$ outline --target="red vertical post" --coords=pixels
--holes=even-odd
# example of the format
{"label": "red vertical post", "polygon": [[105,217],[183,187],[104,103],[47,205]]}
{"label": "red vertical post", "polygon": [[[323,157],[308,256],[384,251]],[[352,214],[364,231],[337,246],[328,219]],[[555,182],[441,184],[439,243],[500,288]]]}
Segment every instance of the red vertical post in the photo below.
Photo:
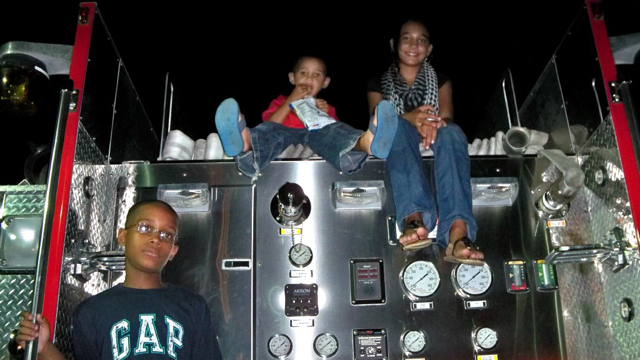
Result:
{"label": "red vertical post", "polygon": [[43,296],[43,314],[51,324],[52,328],[55,328],[60,286],[62,261],[72,179],[79,120],[81,109],[91,38],[97,3],[80,3],[77,28],[69,75],[74,85],[74,89],[78,91],[78,100],[76,110],[70,111],[67,120],[64,136],[59,175],[57,184],[55,206],[50,240],[49,250]]}
{"label": "red vertical post", "polygon": [[628,192],[630,205],[636,229],[636,235],[639,231],[640,207],[640,192],[635,190],[640,188],[640,175],[635,156],[639,156],[635,152],[628,121],[623,103],[613,101],[610,84],[618,82],[617,71],[605,22],[605,14],[603,14],[602,4],[602,0],[586,0],[586,4],[597,53],[604,82],[604,86],[606,91],[608,104],[620,154],[622,167]]}

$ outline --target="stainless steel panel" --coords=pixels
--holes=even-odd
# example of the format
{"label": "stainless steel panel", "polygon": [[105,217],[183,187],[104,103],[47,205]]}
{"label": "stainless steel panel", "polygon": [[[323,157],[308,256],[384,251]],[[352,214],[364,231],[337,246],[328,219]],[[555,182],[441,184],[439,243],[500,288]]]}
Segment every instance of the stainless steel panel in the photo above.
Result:
{"label": "stainless steel panel", "polygon": [[[635,261],[612,281],[603,280],[602,269],[593,264],[557,267],[560,291],[543,293],[535,288],[532,260],[545,259],[554,244],[551,234],[537,215],[534,205],[536,179],[541,173],[537,157],[475,159],[471,160],[472,178],[516,177],[519,182],[519,195],[511,206],[474,206],[479,228],[477,244],[484,252],[494,277],[487,293],[471,299],[485,301],[486,309],[468,309],[465,300],[457,294],[451,277],[454,265],[443,261],[444,249],[436,245],[416,253],[404,253],[389,236],[388,219],[395,216],[385,161],[370,159],[360,173],[349,175],[339,173],[323,160],[275,161],[254,181],[239,174],[233,161],[139,164],[121,168],[78,167],[78,180],[87,176],[86,170],[97,172],[98,179],[122,176],[126,182],[106,181],[104,202],[113,203],[109,196],[128,199],[125,205],[103,211],[122,214],[134,199],[155,198],[161,184],[209,184],[211,191],[212,209],[208,212],[181,213],[181,239],[179,256],[166,267],[164,280],[185,285],[204,295],[210,306],[223,353],[234,359],[270,359],[267,342],[276,334],[288,335],[294,345],[288,358],[317,359],[312,343],[319,334],[332,333],[338,341],[339,348],[333,359],[350,359],[354,357],[353,331],[381,328],[385,332],[389,359],[402,359],[401,337],[408,330],[421,330],[429,336],[427,349],[413,357],[440,358],[467,358],[481,354],[497,354],[502,358],[569,358],[589,354],[601,354],[606,357],[635,352],[635,346],[614,339],[635,333],[635,323],[623,323],[616,316],[617,291],[624,291],[624,297],[636,301],[624,286],[636,276]],[[607,210],[613,206],[586,187],[573,202],[566,220],[568,225],[560,238],[582,243],[593,241],[595,233],[602,236],[616,216]],[[418,259],[434,262],[441,280],[437,292],[425,300],[432,303],[433,310],[413,311],[411,298],[403,292],[400,276],[405,266]],[[386,197],[378,209],[352,210],[336,209],[332,192],[335,182],[382,181],[386,187]],[[286,234],[290,227],[281,225],[274,217],[272,210],[275,193],[287,182],[298,184],[309,199],[310,209],[306,220],[294,229],[302,231],[302,237]],[[351,263],[355,260],[381,261],[385,300],[372,304],[353,303],[351,295]],[[318,314],[310,316],[290,316],[285,311],[285,286],[303,284],[318,287]],[[516,293],[507,291],[503,262],[512,259],[524,260],[529,292]],[[472,332],[482,326],[492,327],[498,334],[498,344],[490,351],[479,351],[472,343]],[[81,290],[69,277],[64,280],[72,291],[60,304],[73,304],[90,294],[89,284],[110,285],[97,273]],[[294,266],[287,258],[293,243],[301,243],[311,248],[313,257],[309,265],[301,268]],[[222,270],[222,259],[245,259],[252,265],[237,271]],[[86,202],[79,193],[74,208],[87,208]],[[424,159],[425,171],[432,173],[433,159]],[[86,215],[76,215],[75,226],[85,223]],[[89,216],[90,223],[101,222],[99,217]],[[608,138],[611,129],[604,128],[602,137]],[[579,158],[586,165],[587,154],[583,152]],[[597,138],[598,149],[606,148]],[[588,177],[592,167],[584,167]],[[616,190],[605,194],[622,194]],[[60,309],[68,314],[72,309]]]}
{"label": "stainless steel panel", "polygon": [[[254,269],[242,267],[223,269],[223,262],[232,259],[241,259],[253,266],[253,214],[254,186],[240,186],[238,187],[212,187],[212,209],[208,212],[180,213],[179,251],[174,259],[164,269],[163,280],[172,283],[178,283],[199,293],[205,297],[212,312],[212,320],[219,338],[222,352],[229,355],[225,359],[250,359],[253,343],[252,331],[254,327],[252,302]],[[144,198],[146,191],[139,191],[140,198]],[[155,197],[152,191],[150,197]]]}
{"label": "stainless steel panel", "polygon": [[[498,331],[499,341],[495,349],[480,354],[495,353],[508,358],[524,358],[534,353],[543,358],[560,358],[562,343],[558,317],[560,313],[557,294],[536,292],[531,267],[526,266],[531,291],[514,295],[506,292],[503,260],[544,258],[548,251],[544,236],[532,241],[527,238],[535,233],[536,222],[529,219],[533,211],[526,179],[528,164],[535,162],[535,158],[472,159],[472,177],[477,178],[508,177],[522,178],[518,197],[512,206],[490,207],[473,207],[479,226],[478,245],[484,250],[493,273],[493,282],[488,292],[475,300],[486,300],[488,308],[480,310],[465,309],[465,301],[456,294],[451,278],[454,265],[443,261],[444,249],[437,246],[415,253],[405,253],[388,238],[387,218],[395,215],[385,162],[372,158],[358,174],[343,175],[322,160],[300,161],[274,161],[252,185],[249,179],[238,174],[234,162],[155,164],[137,165],[136,190],[140,197],[153,196],[158,185],[165,183],[209,183],[220,198],[213,202],[212,214],[181,214],[182,227],[197,245],[181,245],[181,257],[167,267],[165,278],[185,284],[207,295],[225,355],[235,358],[247,358],[246,346],[251,346],[251,359],[270,359],[267,342],[275,334],[285,334],[293,341],[292,359],[316,359],[312,344],[317,335],[328,332],[336,336],[340,345],[335,359],[354,358],[353,330],[385,329],[390,360],[403,358],[399,339],[407,329],[423,330],[430,339],[427,350],[417,355],[432,358],[468,358],[476,354],[471,337],[473,330],[481,326],[489,326]],[[441,281],[438,291],[426,301],[433,302],[434,310],[411,311],[412,302],[402,290],[399,276],[406,265],[417,260],[428,260],[436,264]],[[302,229],[302,238],[280,235],[282,230],[291,230],[275,220],[271,210],[274,196],[287,181],[300,185],[311,204],[309,216],[297,229]],[[382,180],[388,189],[380,210],[336,210],[331,191],[337,181],[369,181]],[[385,297],[383,302],[367,305],[353,305],[351,297],[351,260],[382,260]],[[231,308],[224,309],[224,294],[216,292],[221,286],[216,274],[221,274],[218,251],[227,248],[231,257],[243,257],[251,246],[253,254],[253,279],[247,273],[228,274],[228,294],[238,299]],[[317,316],[286,316],[285,311],[285,286],[295,284],[317,285],[319,308]],[[294,266],[287,257],[293,242],[310,246],[314,257],[308,266],[301,268]],[[425,171],[431,171],[433,162],[425,159]],[[291,272],[300,271],[307,277],[292,277]]]}
{"label": "stainless steel panel", "polygon": [[[541,168],[539,157],[471,159],[472,178],[515,177],[519,182],[519,195],[511,206],[477,206],[473,209],[479,225],[478,242],[494,275],[489,292],[471,299],[486,301],[486,309],[467,309],[465,300],[457,294],[451,277],[454,265],[443,261],[444,250],[437,245],[416,253],[404,253],[389,236],[388,219],[395,216],[385,161],[370,159],[359,174],[343,175],[322,160],[274,161],[254,182],[238,173],[233,161],[142,164],[116,166],[77,166],[68,238],[91,237],[98,247],[106,248],[112,242],[113,230],[123,219],[124,213],[135,200],[155,197],[161,184],[209,184],[212,193],[210,212],[181,213],[181,239],[179,256],[165,268],[164,280],[185,285],[206,296],[225,356],[237,359],[270,359],[267,343],[274,334],[285,334],[294,344],[290,358],[317,359],[312,343],[319,334],[332,333],[340,344],[334,359],[345,359],[354,357],[353,331],[379,328],[385,331],[389,360],[404,357],[400,339],[407,330],[420,330],[428,335],[427,349],[413,357],[442,358],[466,358],[480,354],[497,354],[502,358],[572,358],[590,354],[621,358],[638,350],[625,339],[635,333],[635,323],[622,323],[615,309],[622,297],[636,302],[631,288],[637,275],[636,262],[613,276],[606,264],[567,265],[557,268],[560,291],[543,293],[535,288],[532,261],[546,258],[555,240],[586,244],[604,235],[621,218],[627,230],[632,221],[608,196],[624,199],[624,187],[584,188],[572,203],[564,231],[554,238],[537,215],[533,201],[540,174],[553,172]],[[436,293],[424,301],[432,302],[433,310],[412,311],[412,299],[403,292],[400,276],[405,266],[418,259],[434,262],[441,281]],[[298,226],[303,236],[280,235],[291,228],[276,221],[272,212],[274,196],[287,181],[300,185],[310,202],[308,218]],[[360,210],[337,210],[332,190],[339,181],[384,182],[386,197],[379,208]],[[351,295],[351,264],[355,260],[381,261],[385,300],[372,304],[354,304]],[[85,284],[66,274],[60,304],[61,321],[68,321],[73,307],[81,300],[120,281],[96,272]],[[285,313],[285,287],[299,283],[318,287],[318,314],[311,316],[290,316]],[[616,164],[615,157],[597,157],[611,148],[612,128],[603,126],[576,159],[582,163],[588,178],[602,161]],[[503,261],[513,259],[523,260],[530,291],[516,294],[507,291]],[[472,331],[485,325],[498,331],[498,344],[490,351],[480,351],[472,345]],[[309,246],[314,254],[309,266],[298,268],[287,259],[293,242]],[[86,177],[95,177],[100,189],[95,205],[80,190]],[[222,269],[222,259],[245,259],[251,266],[235,271]],[[432,173],[433,159],[423,160],[425,171]],[[65,339],[64,326],[57,338]],[[99,239],[90,234],[105,233]]]}

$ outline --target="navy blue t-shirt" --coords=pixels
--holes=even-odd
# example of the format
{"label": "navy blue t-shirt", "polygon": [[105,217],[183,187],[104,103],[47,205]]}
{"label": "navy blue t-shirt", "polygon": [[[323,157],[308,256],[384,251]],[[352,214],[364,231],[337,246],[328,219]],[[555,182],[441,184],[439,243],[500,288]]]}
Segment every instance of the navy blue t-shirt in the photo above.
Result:
{"label": "navy blue t-shirt", "polygon": [[160,359],[192,360],[199,359],[222,360],[216,335],[211,322],[210,309],[202,296],[183,287],[172,285],[158,289],[136,289],[118,285],[84,300],[76,307],[73,317],[73,344],[75,360],[88,360],[137,359],[141,360]]}

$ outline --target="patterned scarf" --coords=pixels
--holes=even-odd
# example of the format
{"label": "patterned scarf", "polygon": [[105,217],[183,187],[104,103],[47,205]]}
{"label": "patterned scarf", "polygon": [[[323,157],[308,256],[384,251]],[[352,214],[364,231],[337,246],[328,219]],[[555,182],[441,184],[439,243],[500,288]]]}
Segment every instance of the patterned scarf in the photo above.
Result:
{"label": "patterned scarf", "polygon": [[438,84],[436,72],[426,59],[425,59],[414,81],[413,85],[409,88],[404,78],[399,75],[397,64],[392,64],[382,77],[382,89],[383,97],[392,103],[395,107],[398,115],[405,113],[405,103],[408,109],[416,108],[422,105],[432,105],[438,112]]}

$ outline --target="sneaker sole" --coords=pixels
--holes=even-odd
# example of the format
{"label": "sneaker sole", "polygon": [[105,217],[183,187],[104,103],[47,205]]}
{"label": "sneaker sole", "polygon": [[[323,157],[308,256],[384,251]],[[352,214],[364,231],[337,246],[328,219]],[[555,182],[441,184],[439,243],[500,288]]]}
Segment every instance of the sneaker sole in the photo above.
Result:
{"label": "sneaker sole", "polygon": [[241,133],[238,127],[239,107],[237,102],[233,99],[225,99],[216,110],[215,119],[216,126],[225,154],[231,157],[238,155],[242,151],[244,144]]}

